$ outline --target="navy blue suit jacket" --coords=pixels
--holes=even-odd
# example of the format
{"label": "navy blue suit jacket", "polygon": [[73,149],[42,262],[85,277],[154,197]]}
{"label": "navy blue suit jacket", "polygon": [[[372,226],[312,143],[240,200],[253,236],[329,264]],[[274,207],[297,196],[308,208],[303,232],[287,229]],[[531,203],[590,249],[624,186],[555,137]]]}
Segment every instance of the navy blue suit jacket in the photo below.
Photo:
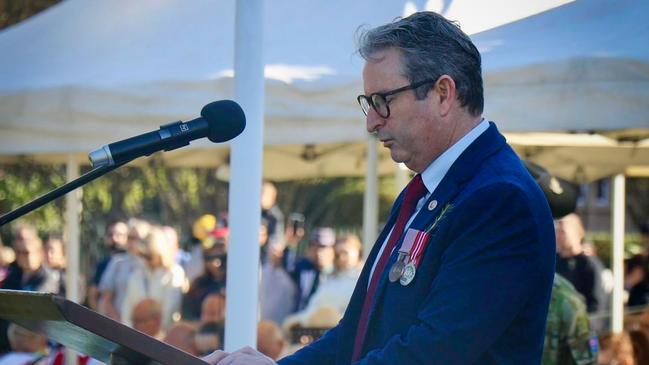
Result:
{"label": "navy blue suit jacket", "polygon": [[[399,251],[394,250],[386,269],[383,273],[373,303],[362,358],[357,364],[441,364],[445,365],[492,364],[540,364],[555,261],[555,241],[552,217],[543,194],[493,123],[461,154],[409,227],[424,230],[437,220],[414,280],[407,286],[387,280],[388,272]],[[350,364],[356,329],[367,288],[370,270],[380,248],[395,220],[403,194],[395,202],[390,218],[369,255],[344,316],[340,323],[317,341],[278,362],[283,365],[304,364]],[[437,206],[431,211],[428,207],[431,200],[437,200]],[[448,203],[450,208],[440,218],[440,213]]]}

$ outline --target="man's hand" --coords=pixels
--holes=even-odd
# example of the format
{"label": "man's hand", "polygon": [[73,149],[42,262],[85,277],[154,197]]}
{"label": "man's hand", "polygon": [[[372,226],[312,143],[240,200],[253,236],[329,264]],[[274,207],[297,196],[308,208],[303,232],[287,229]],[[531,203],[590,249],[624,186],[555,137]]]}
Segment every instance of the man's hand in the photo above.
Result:
{"label": "man's hand", "polygon": [[218,350],[217,350],[212,353],[204,357],[202,357],[202,361],[203,360],[213,365],[214,365],[218,364],[221,360],[230,355],[230,354],[224,351]]}
{"label": "man's hand", "polygon": [[229,354],[226,352],[218,350],[202,359],[212,364],[217,365],[273,365],[277,364],[273,360],[254,349],[248,346]]}
{"label": "man's hand", "polygon": [[120,315],[114,306],[112,302],[113,298],[113,293],[108,291],[102,291],[101,294],[100,300],[98,304],[98,312],[116,321],[120,321]]}

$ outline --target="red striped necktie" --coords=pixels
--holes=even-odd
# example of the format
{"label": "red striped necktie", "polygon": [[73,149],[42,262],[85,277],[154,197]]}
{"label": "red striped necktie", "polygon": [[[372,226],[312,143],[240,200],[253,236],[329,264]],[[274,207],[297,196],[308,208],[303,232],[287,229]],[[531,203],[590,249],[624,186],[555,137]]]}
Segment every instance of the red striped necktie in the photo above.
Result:
{"label": "red striped necktie", "polygon": [[376,265],[366,294],[357,328],[352,359],[352,362],[359,360],[363,346],[369,320],[369,314],[372,301],[378,285],[379,280],[392,252],[403,233],[407,222],[415,210],[418,201],[428,192],[419,173],[411,181],[406,189],[405,195],[401,205],[397,219],[388,241],[383,250],[380,258]]}

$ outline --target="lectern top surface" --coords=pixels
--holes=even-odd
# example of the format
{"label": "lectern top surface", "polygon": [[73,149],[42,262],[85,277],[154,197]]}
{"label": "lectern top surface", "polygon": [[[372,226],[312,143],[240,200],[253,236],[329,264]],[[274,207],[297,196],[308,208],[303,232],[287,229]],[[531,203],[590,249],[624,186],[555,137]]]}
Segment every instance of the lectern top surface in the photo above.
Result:
{"label": "lectern top surface", "polygon": [[122,364],[203,365],[209,364],[204,361],[111,319],[103,316],[83,306],[53,294],[24,291],[0,290],[0,316],[35,332],[41,333],[51,339],[81,353],[89,355],[96,359],[109,364]]}

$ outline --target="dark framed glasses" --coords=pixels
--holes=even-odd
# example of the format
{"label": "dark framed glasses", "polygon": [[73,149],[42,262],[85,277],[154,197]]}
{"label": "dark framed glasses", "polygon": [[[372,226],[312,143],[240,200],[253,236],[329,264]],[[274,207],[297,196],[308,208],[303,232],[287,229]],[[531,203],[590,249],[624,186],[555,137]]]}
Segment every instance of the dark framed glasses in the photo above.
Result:
{"label": "dark framed glasses", "polygon": [[367,116],[369,112],[370,107],[374,109],[377,114],[383,118],[388,118],[390,115],[390,110],[386,97],[392,95],[408,90],[415,89],[425,84],[434,82],[438,79],[433,79],[431,78],[399,88],[385,92],[378,93],[374,93],[368,96],[364,95],[358,95],[357,100],[364,114]]}

